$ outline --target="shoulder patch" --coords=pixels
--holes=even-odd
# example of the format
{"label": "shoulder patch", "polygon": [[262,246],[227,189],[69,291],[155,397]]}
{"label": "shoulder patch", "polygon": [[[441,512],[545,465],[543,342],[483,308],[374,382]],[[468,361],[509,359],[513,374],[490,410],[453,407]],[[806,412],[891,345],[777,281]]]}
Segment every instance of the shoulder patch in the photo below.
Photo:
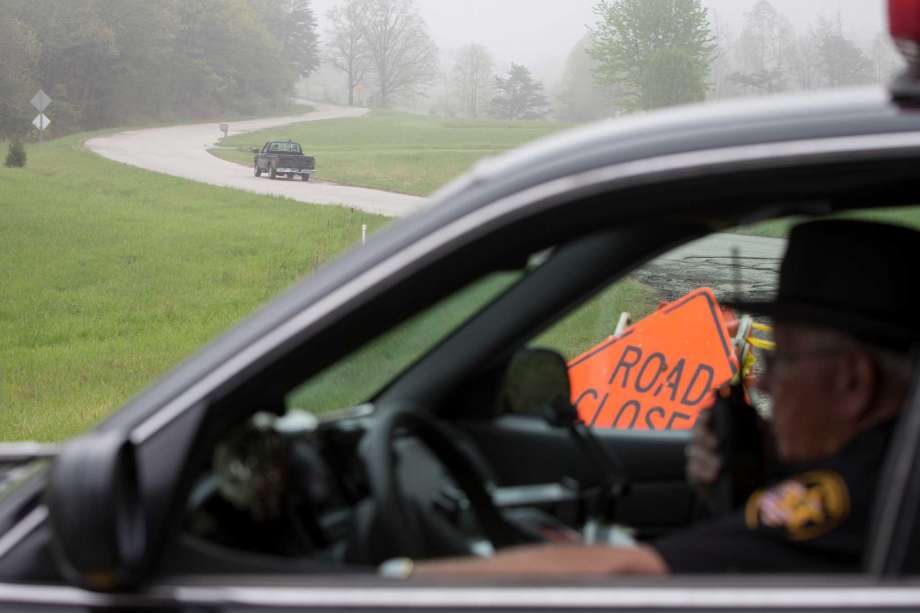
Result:
{"label": "shoulder patch", "polygon": [[850,498],[845,482],[838,473],[828,470],[805,472],[766,490],[759,490],[750,497],[745,508],[745,523],[750,530],[760,529],[781,534],[790,540],[805,541],[819,537],[838,527],[850,514]]}

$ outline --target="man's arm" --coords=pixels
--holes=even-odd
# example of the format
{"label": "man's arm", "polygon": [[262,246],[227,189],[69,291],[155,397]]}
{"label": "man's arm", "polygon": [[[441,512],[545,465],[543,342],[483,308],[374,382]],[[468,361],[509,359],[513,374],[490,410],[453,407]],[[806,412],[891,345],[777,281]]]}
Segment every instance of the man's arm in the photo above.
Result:
{"label": "man's arm", "polygon": [[646,575],[664,575],[670,572],[662,557],[651,547],[642,544],[634,548],[624,548],[599,545],[537,545],[511,548],[501,551],[491,558],[455,558],[422,562],[415,564],[412,576],[560,576],[592,576],[637,574]]}

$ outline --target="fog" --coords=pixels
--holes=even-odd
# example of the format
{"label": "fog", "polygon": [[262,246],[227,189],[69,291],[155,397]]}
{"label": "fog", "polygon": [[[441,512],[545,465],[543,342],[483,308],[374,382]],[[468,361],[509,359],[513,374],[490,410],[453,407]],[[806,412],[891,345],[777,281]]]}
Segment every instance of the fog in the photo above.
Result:
{"label": "fog", "polygon": [[[550,84],[558,78],[567,55],[595,20],[593,10],[596,0],[447,0],[417,0],[417,4],[435,41],[445,53],[471,43],[478,43],[487,47],[496,59],[497,67],[507,66],[511,61],[525,64],[538,76]],[[885,26],[885,0],[770,0],[772,5],[787,17],[800,32],[805,31],[818,16],[839,19],[847,35],[860,43],[867,43]],[[703,4],[710,10],[719,26],[731,34],[738,34],[746,14],[757,0],[703,0]],[[313,5],[319,22],[321,35],[325,29],[326,13],[338,0],[314,0]]]}

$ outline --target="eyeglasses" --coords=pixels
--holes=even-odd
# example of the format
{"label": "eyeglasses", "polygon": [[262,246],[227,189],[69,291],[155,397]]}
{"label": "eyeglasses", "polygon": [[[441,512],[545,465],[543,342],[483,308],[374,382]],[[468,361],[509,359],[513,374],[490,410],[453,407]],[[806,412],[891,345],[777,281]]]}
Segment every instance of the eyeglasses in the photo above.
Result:
{"label": "eyeglasses", "polygon": [[767,377],[775,375],[779,370],[780,365],[785,364],[789,364],[801,361],[810,360],[832,358],[840,356],[845,350],[840,347],[835,348],[829,347],[800,351],[763,351],[763,357],[764,371],[763,376]]}

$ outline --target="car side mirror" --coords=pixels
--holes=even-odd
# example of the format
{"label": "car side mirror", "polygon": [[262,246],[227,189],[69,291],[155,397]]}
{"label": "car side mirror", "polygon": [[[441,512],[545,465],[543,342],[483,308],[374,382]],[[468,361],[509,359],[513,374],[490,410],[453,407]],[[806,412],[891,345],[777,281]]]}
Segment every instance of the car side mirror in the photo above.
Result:
{"label": "car side mirror", "polygon": [[46,491],[46,503],[49,513],[52,548],[57,565],[67,580],[92,590],[105,591],[132,587],[142,582],[147,566],[147,527],[141,495],[134,446],[126,434],[119,431],[91,432],[65,444],[54,461]]}
{"label": "car side mirror", "polygon": [[570,402],[571,389],[567,365],[562,355],[555,351],[541,348],[528,348],[516,352],[508,364],[498,396],[499,412],[545,416],[545,412],[548,407],[556,407]]}

